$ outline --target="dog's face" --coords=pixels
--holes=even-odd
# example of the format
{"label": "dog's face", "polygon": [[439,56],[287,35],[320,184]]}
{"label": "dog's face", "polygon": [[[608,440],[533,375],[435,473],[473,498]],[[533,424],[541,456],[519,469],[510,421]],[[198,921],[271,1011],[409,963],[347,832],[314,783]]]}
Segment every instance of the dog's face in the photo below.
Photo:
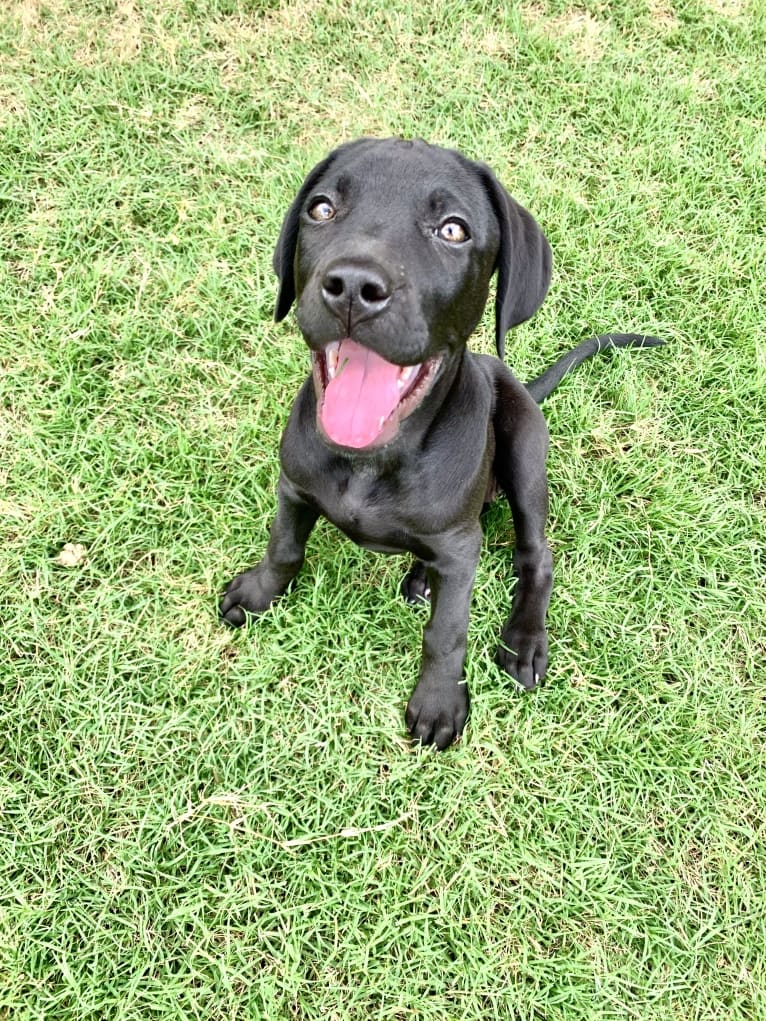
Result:
{"label": "dog's face", "polygon": [[285,219],[273,262],[281,284],[275,317],[282,319],[296,298],[298,323],[312,354],[319,432],[332,445],[356,449],[379,446],[394,439],[402,422],[418,408],[460,354],[483,313],[493,272],[498,271],[497,338],[500,351],[506,330],[532,315],[544,298],[550,275],[550,250],[534,220],[506,193],[489,169],[452,151],[418,142],[363,139],[337,149],[310,172]]}

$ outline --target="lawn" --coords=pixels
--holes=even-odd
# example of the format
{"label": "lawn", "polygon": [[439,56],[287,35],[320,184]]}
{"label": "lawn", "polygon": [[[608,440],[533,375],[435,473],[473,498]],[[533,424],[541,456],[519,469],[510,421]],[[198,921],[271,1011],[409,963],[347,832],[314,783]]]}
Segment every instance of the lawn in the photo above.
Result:
{"label": "lawn", "polygon": [[[166,1019],[684,1021],[766,1018],[766,438],[765,324],[766,234],[766,8],[761,0],[637,0],[531,3],[182,0],[9,0],[0,17],[0,1019],[53,1021]],[[225,581],[261,556],[275,506],[278,436],[309,361],[293,318],[275,326],[271,255],[283,214],[307,170],[335,143],[361,134],[421,136],[485,160],[544,227],[555,253],[555,280],[541,312],[508,338],[508,364],[528,380],[584,336],[609,330],[648,331],[669,340],[662,351],[608,353],[570,375],[544,407],[551,428],[549,533],[555,559],[549,678],[535,693],[520,696],[492,659],[511,598],[512,523],[500,503],[490,511],[474,597],[467,668],[473,711],[462,742],[443,754],[409,747],[402,711],[416,678],[423,618],[397,595],[406,560],[360,551],[325,522],[316,528],[294,593],[240,633],[219,625],[215,606]],[[489,314],[472,345],[492,350]]]}

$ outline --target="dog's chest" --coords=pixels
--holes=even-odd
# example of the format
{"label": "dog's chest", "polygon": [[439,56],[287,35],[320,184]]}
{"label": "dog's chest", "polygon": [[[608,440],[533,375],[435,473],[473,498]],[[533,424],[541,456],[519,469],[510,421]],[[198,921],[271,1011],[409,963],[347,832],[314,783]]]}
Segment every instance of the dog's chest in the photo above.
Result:
{"label": "dog's chest", "polygon": [[363,469],[334,473],[323,488],[318,500],[324,516],[359,545],[374,550],[385,552],[401,552],[411,550],[413,541],[409,528],[403,522],[395,483],[374,471]]}

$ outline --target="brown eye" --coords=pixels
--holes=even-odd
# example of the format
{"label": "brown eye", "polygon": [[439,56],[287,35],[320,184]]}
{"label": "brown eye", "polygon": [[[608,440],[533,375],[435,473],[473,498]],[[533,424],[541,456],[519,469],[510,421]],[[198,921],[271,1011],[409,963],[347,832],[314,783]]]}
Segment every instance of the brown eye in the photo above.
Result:
{"label": "brown eye", "polygon": [[466,227],[461,221],[454,219],[449,219],[440,226],[437,231],[438,236],[443,240],[453,244],[459,244],[468,240],[470,235]]}
{"label": "brown eye", "polygon": [[335,208],[329,200],[325,198],[321,198],[314,201],[307,211],[310,218],[318,222],[325,222],[333,219],[336,214]]}

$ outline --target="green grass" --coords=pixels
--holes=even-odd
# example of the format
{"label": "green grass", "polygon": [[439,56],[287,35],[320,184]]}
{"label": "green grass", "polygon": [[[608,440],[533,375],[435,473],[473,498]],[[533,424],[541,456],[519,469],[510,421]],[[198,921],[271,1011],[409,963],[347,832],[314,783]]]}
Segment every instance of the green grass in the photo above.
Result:
{"label": "green grass", "polygon": [[[0,13],[0,691],[0,1017],[11,1019],[454,1019],[712,1021],[766,1017],[765,715],[766,359],[763,353],[766,197],[765,11],[762,2],[476,3],[246,3],[235,0],[16,0]],[[462,743],[443,755],[409,749],[402,712],[416,676],[423,615],[409,611],[396,592],[406,560],[366,554],[320,524],[294,593],[240,634],[218,625],[215,600],[225,581],[262,554],[275,501],[278,435],[308,361],[294,322],[274,326],[270,258],[282,215],[307,168],[337,141],[363,134],[422,136],[486,160],[545,227],[557,258],[552,292],[537,317],[509,339],[509,363],[528,379],[587,333],[643,329],[669,338],[667,350],[606,356],[570,376],[545,408],[552,432],[550,537],[556,560],[549,680],[522,698],[491,662],[510,596],[511,524],[500,505],[489,514],[468,639],[472,716]],[[473,346],[491,349],[489,317]],[[65,566],[66,543],[82,545]]]}

